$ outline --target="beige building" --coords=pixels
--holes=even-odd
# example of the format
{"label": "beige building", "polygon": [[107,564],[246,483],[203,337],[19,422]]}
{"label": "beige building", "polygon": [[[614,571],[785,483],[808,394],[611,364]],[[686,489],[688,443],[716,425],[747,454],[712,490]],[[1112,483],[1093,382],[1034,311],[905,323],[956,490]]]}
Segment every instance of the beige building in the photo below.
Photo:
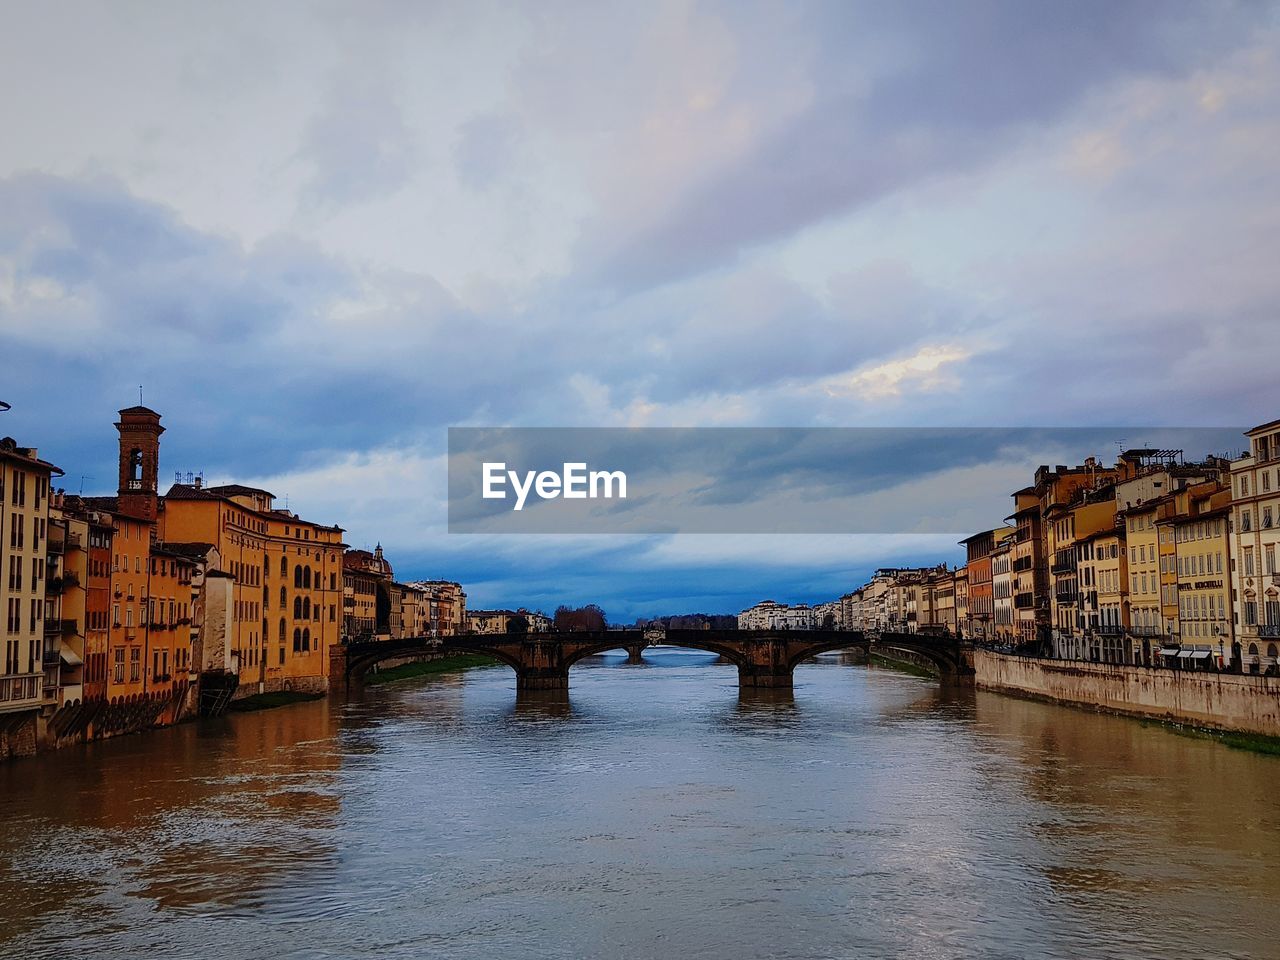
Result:
{"label": "beige building", "polygon": [[13,756],[34,754],[36,748],[38,716],[43,703],[46,575],[51,476],[62,474],[60,469],[40,459],[35,448],[20,447],[10,438],[0,439],[0,609],[4,610],[3,654],[0,658],[0,760]]}
{"label": "beige building", "polygon": [[1247,430],[1250,451],[1230,465],[1232,496],[1231,552],[1234,562],[1231,578],[1235,594],[1234,612],[1241,664],[1246,672],[1277,671],[1280,658],[1280,576],[1276,556],[1280,546],[1280,419]]}

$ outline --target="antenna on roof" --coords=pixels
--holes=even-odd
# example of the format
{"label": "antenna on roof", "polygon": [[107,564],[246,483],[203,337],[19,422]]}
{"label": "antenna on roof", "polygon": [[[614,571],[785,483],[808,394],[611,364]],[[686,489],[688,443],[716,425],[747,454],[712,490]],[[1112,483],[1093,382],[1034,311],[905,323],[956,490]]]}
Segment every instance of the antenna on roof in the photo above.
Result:
{"label": "antenna on roof", "polygon": [[79,493],[82,497],[83,493],[84,480],[88,479],[97,479],[94,477],[81,474],[80,477],[80,482]]}
{"label": "antenna on roof", "polygon": [[139,390],[139,405],[143,405],[143,386],[140,384],[138,388]]}

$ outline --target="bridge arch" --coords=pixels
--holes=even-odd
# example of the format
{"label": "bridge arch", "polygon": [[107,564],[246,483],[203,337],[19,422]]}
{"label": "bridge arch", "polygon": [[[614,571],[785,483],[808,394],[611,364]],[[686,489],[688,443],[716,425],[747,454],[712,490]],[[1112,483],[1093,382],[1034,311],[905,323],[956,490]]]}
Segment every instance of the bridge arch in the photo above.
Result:
{"label": "bridge arch", "polygon": [[868,651],[873,642],[866,635],[850,633],[845,639],[834,638],[817,643],[811,647],[802,650],[790,658],[787,665],[791,670],[808,660],[821,654],[840,650],[861,649]]}
{"label": "bridge arch", "polygon": [[373,641],[348,647],[348,652],[344,672],[346,678],[361,677],[378,664],[390,660],[439,653],[472,653],[491,657],[510,667],[518,674],[522,667],[518,660],[505,651],[481,644],[471,645],[465,643],[466,637],[459,637],[460,643],[450,644],[449,651],[443,651],[426,637],[400,641]]}

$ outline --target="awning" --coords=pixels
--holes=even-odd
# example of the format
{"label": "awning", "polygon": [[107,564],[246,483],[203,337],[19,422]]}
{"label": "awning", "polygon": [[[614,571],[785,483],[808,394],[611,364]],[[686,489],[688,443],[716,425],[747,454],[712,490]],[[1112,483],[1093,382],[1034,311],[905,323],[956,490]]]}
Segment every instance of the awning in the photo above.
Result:
{"label": "awning", "polygon": [[1179,648],[1171,647],[1166,647],[1159,650],[1158,655],[1169,657],[1175,657],[1179,655]]}
{"label": "awning", "polygon": [[1183,650],[1177,653],[1177,658],[1182,659],[1190,658],[1195,657],[1196,651],[1190,650]]}
{"label": "awning", "polygon": [[1212,651],[1202,650],[1196,650],[1191,655],[1193,659],[1200,660],[1209,658],[1213,655]]}
{"label": "awning", "polygon": [[73,667],[82,665],[83,661],[79,655],[63,644],[60,648],[60,656],[63,663]]}

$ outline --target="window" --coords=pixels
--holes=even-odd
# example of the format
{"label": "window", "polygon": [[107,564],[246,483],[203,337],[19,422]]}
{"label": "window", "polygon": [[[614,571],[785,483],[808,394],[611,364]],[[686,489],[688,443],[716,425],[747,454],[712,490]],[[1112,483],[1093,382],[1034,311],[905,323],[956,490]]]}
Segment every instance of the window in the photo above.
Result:
{"label": "window", "polygon": [[130,682],[136,682],[140,680],[141,666],[141,649],[135,647],[130,650]]}
{"label": "window", "polygon": [[116,648],[113,652],[113,680],[117,683],[124,683],[125,658],[125,650],[122,648]]}

